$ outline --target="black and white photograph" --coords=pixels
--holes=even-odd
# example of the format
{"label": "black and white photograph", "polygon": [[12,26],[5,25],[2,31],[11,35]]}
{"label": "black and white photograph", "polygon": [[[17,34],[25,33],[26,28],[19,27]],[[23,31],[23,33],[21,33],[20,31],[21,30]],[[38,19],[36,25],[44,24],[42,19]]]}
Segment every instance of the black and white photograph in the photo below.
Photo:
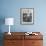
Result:
{"label": "black and white photograph", "polygon": [[33,24],[34,22],[33,23],[34,19],[34,8],[21,8],[20,11],[21,17],[20,15],[21,19],[20,17],[20,23],[23,24]]}

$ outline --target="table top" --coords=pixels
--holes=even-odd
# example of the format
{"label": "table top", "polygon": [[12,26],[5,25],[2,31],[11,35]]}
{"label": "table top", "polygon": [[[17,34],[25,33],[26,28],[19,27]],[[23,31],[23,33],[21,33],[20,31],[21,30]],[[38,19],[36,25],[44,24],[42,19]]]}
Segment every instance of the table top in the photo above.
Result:
{"label": "table top", "polygon": [[[9,35],[6,31],[4,34],[4,38],[7,39],[30,39],[28,40],[33,39],[43,39],[43,35],[39,32],[31,32],[33,33],[28,35],[24,33],[28,33],[26,32],[11,32],[11,35]],[[35,33],[37,34],[39,35],[35,35]]]}

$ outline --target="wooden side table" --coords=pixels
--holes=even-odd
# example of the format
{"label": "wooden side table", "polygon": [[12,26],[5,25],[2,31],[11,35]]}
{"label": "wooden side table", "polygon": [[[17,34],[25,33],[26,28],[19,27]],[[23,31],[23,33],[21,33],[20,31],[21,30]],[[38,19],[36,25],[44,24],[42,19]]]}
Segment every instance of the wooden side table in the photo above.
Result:
{"label": "wooden side table", "polygon": [[6,31],[4,34],[4,46],[43,46],[43,35],[39,32],[34,32],[32,33],[37,33],[39,35],[25,35],[26,32],[11,32],[11,35],[8,35]]}

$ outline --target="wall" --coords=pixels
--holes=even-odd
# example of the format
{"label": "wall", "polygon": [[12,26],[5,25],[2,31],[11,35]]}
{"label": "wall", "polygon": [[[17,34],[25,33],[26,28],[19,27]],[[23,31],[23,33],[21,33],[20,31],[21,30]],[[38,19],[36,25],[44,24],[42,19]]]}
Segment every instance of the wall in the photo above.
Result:
{"label": "wall", "polygon": [[[46,27],[45,25],[46,25],[46,21],[45,20],[46,20],[46,9],[45,9],[46,7],[45,6],[46,5],[46,1],[45,0],[20,0],[18,1],[18,0],[1,0],[1,15],[0,15],[1,17],[13,17],[15,19],[15,23],[14,26],[12,26],[12,28],[11,28],[12,31],[41,31],[42,32],[43,30],[46,31],[46,28],[45,28]],[[20,24],[20,8],[34,8],[34,24],[33,25],[22,25]],[[3,25],[1,30],[2,30],[2,32],[4,32],[7,31],[7,28],[9,28],[5,25]],[[15,28],[13,29],[13,28]],[[6,27],[7,27],[7,28]],[[19,29],[19,30],[18,30]],[[45,29],[45,30],[44,29]]]}
{"label": "wall", "polygon": [[[32,30],[32,32],[39,31],[43,33],[43,35],[46,36],[46,25],[45,27],[46,23],[46,0],[0,0],[0,5],[1,3],[0,8],[0,18],[13,17],[15,19],[15,23],[14,26],[11,27],[11,32],[27,32],[27,31],[31,32]],[[34,8],[34,24],[32,25],[24,25],[20,24],[20,8]],[[8,33],[8,26],[7,26],[4,24],[1,25],[0,23],[1,27],[0,25],[0,32],[6,32],[7,31]],[[44,43],[45,46],[46,42],[44,40],[45,45]],[[45,38],[46,38],[46,37],[45,37],[43,38],[46,40]]]}

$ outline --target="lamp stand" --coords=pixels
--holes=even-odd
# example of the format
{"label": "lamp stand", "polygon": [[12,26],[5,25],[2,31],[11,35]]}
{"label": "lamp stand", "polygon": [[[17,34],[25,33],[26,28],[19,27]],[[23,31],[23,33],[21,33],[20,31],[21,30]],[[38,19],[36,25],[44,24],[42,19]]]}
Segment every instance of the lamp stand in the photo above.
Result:
{"label": "lamp stand", "polygon": [[8,34],[11,35],[10,30],[10,24],[9,26],[9,30]]}

